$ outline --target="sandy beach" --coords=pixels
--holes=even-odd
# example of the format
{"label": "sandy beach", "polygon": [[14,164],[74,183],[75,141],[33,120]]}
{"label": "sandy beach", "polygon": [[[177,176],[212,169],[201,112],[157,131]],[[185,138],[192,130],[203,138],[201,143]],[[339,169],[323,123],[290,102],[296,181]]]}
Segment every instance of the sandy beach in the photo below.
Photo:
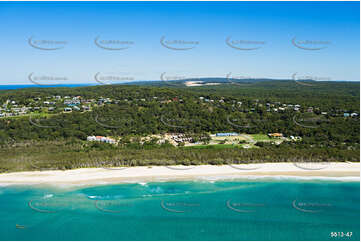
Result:
{"label": "sandy beach", "polygon": [[0,174],[0,184],[48,184],[52,185],[61,184],[82,184],[86,185],[131,182],[143,182],[152,181],[175,180],[210,179],[226,179],[254,177],[293,177],[328,177],[345,178],[349,177],[356,178],[360,176],[360,163],[321,163],[317,164],[313,163],[262,163],[260,164],[238,165],[230,165],[214,166],[210,165],[190,166],[165,166],[118,168],[86,168],[63,171],[54,170],[42,171],[20,172]]}

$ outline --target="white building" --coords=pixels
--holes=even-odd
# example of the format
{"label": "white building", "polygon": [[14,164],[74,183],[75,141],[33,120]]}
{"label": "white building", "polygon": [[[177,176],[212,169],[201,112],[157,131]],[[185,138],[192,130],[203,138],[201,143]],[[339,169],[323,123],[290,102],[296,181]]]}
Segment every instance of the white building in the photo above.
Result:
{"label": "white building", "polygon": [[100,136],[88,136],[87,139],[87,141],[94,141],[107,143],[114,144],[117,142],[113,139],[108,137]]}

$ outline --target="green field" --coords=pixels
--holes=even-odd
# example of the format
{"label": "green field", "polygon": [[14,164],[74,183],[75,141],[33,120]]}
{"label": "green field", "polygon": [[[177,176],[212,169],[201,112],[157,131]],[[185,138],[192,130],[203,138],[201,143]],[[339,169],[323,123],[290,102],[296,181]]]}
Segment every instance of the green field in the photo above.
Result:
{"label": "green field", "polygon": [[263,134],[249,134],[249,136],[250,136],[254,139],[252,140],[259,141],[271,141],[272,139],[267,136],[269,135]]}

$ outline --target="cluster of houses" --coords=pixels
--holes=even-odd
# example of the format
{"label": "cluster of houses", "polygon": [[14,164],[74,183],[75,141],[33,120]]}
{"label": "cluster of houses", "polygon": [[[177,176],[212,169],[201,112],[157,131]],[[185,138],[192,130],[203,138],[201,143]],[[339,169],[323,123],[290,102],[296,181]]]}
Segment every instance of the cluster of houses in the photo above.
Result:
{"label": "cluster of houses", "polygon": [[[0,108],[0,117],[8,117],[25,115],[32,112],[39,112],[43,111],[54,112],[91,111],[92,106],[99,106],[112,103],[116,104],[120,102],[120,100],[113,100],[109,98],[100,97],[96,99],[85,99],[80,96],[76,96],[72,97],[68,96],[61,97],[63,96],[56,95],[56,96],[47,97],[43,102],[41,97],[37,97],[30,101],[26,106],[18,104],[15,100],[7,100]],[[240,100],[227,100],[226,98],[222,97],[218,99],[210,99],[202,96],[198,99],[203,103],[212,103],[215,105],[232,104],[232,107],[239,107],[245,112],[256,111],[256,108],[260,108],[265,107],[267,112],[282,112],[289,111],[313,113],[324,115],[329,115],[327,112],[321,111],[316,107],[302,107],[298,104],[289,104],[278,102],[274,102],[260,103],[258,99],[253,100],[253,104],[249,105],[249,101],[247,108]],[[129,103],[134,102],[143,102],[156,100],[161,103],[166,104],[173,102],[185,102],[178,96],[167,99],[155,97],[135,99],[131,100],[126,99],[122,100]],[[341,110],[337,110],[337,113],[329,114],[333,116],[353,117],[357,117],[360,115],[356,112]]]}
{"label": "cluster of houses", "polygon": [[177,134],[170,134],[172,140],[176,142],[176,143],[180,143],[193,142],[193,138],[188,135],[181,133]]}
{"label": "cluster of houses", "polygon": [[[99,106],[112,103],[117,104],[121,101],[119,100],[113,100],[110,98],[106,98],[100,97],[96,99],[84,99],[80,96],[65,96],[55,95],[57,96],[46,97],[46,101],[42,101],[42,97],[36,97],[31,100],[27,100],[29,104],[25,105],[20,105],[14,100],[7,100],[0,108],[0,117],[8,117],[25,115],[29,113],[45,111],[50,112],[55,112],[55,111],[68,113],[74,111],[91,111],[92,106]],[[179,97],[174,97],[173,99],[160,101],[160,103],[169,103],[175,101],[179,102],[183,102],[183,100],[178,98]],[[139,101],[144,102],[148,101],[144,98],[131,100],[125,99],[123,101],[130,103],[134,101],[137,102]],[[159,98],[155,96],[151,99],[156,100]]]}
{"label": "cluster of houses", "polygon": [[115,144],[117,143],[115,139],[109,137],[99,136],[88,136],[87,139],[87,141],[91,141],[102,142],[111,144]]}
{"label": "cluster of houses", "polygon": [[0,108],[0,117],[10,117],[24,115],[28,113],[32,108],[26,107],[20,107],[22,108],[15,107],[9,108],[4,107]]}
{"label": "cluster of houses", "polygon": [[352,113],[344,113],[344,117],[357,117],[358,115],[359,114],[354,112]]}
{"label": "cluster of houses", "polygon": [[[188,146],[191,145],[195,145],[203,143],[201,142],[195,142],[193,137],[189,134],[181,133],[166,133],[168,134],[161,135],[157,135],[157,139],[158,137],[160,139],[156,142],[159,144],[165,143],[167,141],[171,144],[175,146],[179,146],[180,143],[183,143]],[[118,142],[114,139],[109,137],[101,136],[88,136],[86,141],[93,142],[101,142],[111,144],[118,144]],[[290,136],[289,138],[285,137],[282,133],[270,133],[269,132],[268,137],[272,138],[276,138],[278,140],[284,140],[299,141],[303,139],[299,136]],[[209,135],[212,137],[226,137],[237,136],[241,135],[239,133],[231,132],[228,132],[224,133],[219,133]],[[143,141],[148,139],[156,136],[152,135],[150,136],[144,137]]]}
{"label": "cluster of houses", "polygon": [[[326,112],[322,112],[316,107],[317,108],[311,107],[303,107],[299,104],[289,104],[278,102],[274,102],[272,103],[268,102],[264,104],[260,103],[258,99],[253,100],[255,104],[250,107],[246,107],[244,108],[244,112],[250,112],[248,111],[255,112],[257,107],[261,108],[265,107],[267,112],[283,112],[291,110],[292,111],[296,112],[300,112],[315,113],[323,115],[328,115],[328,113]],[[358,117],[359,115],[358,113],[354,112],[350,112],[339,110],[337,111],[337,115],[333,113],[333,116],[342,115],[342,112],[344,117]],[[220,100],[209,99],[201,96],[200,98],[199,96],[200,101],[210,103],[217,103],[217,102],[222,104],[227,102],[223,96]],[[243,102],[236,100],[231,100],[232,106],[233,107],[242,107]]]}
{"label": "cluster of houses", "polygon": [[[268,133],[268,137],[273,138],[288,139],[281,133]],[[288,138],[292,141],[299,141],[303,139],[299,136],[294,136],[292,135]]]}
{"label": "cluster of houses", "polygon": [[8,117],[25,115],[34,112],[40,112],[45,111],[49,112],[60,111],[66,112],[79,111],[91,111],[91,105],[97,103],[102,103],[108,100],[100,98],[99,101],[93,100],[82,100],[80,96],[73,97],[67,96],[62,97],[60,96],[53,96],[51,97],[47,97],[46,101],[42,101],[42,97],[37,97],[31,100],[28,100],[29,104],[25,105],[19,105],[16,101],[12,100],[7,100],[0,108],[0,117]]}

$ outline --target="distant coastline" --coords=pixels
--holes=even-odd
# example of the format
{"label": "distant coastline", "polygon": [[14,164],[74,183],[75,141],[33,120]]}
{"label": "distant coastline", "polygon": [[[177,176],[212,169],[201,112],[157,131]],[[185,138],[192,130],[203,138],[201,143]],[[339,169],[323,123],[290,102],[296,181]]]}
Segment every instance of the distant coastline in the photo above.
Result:
{"label": "distant coastline", "polygon": [[49,85],[41,85],[27,84],[23,84],[5,85],[0,85],[0,90],[11,90],[27,88],[43,88],[62,87],[78,87],[87,86],[91,86],[100,85],[98,84],[85,83],[83,84],[80,83],[76,84],[67,84]]}
{"label": "distant coastline", "polygon": [[[82,87],[91,86],[104,85],[106,84],[92,83],[72,83],[70,84],[65,84],[45,85],[23,84],[12,84],[6,85],[0,84],[0,90],[11,90],[27,88],[44,88],[67,87]],[[188,82],[193,82],[199,79],[193,79],[189,79],[179,80],[169,80],[165,81],[157,80],[150,80],[146,81],[142,80],[132,81],[124,83],[112,83],[115,85],[119,84],[120,85],[126,85],[124,84],[132,85],[137,84],[142,85],[152,83],[156,84],[173,82],[178,83],[184,83],[186,87]],[[207,85],[219,85],[227,82],[230,80],[223,78],[202,78],[203,82]],[[289,79],[270,79],[261,78],[257,79],[243,79],[242,82],[249,82],[270,81],[294,81]],[[333,81],[316,81],[319,82],[352,82],[359,83],[359,81],[335,80]],[[238,79],[234,79],[234,82],[240,81]],[[309,81],[316,82],[314,80],[305,80]],[[220,83],[213,83],[217,81]]]}

